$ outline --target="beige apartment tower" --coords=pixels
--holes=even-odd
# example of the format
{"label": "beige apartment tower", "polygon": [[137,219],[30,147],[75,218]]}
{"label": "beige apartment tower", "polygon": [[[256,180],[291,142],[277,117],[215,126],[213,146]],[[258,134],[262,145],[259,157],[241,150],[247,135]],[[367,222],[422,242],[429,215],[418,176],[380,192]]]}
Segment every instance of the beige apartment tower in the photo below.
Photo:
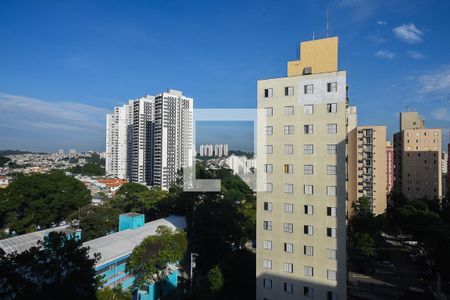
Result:
{"label": "beige apartment tower", "polygon": [[372,210],[374,214],[381,214],[385,212],[387,201],[387,168],[386,135],[386,126],[358,126],[349,132],[348,137],[348,214],[352,215],[352,204],[361,197],[367,197],[372,204]]}
{"label": "beige apartment tower", "polygon": [[338,37],[302,42],[300,46],[301,60],[288,63],[288,77],[259,80],[257,86],[258,107],[260,111],[258,117],[257,169],[259,186],[257,196],[257,300],[306,299],[346,299],[346,283],[347,279],[346,262],[346,163],[347,111],[351,111],[348,106],[346,72],[338,70]]}
{"label": "beige apartment tower", "polygon": [[400,114],[400,132],[394,133],[394,187],[395,191],[403,193],[409,199],[425,198],[430,199],[442,197],[442,165],[441,161],[442,145],[442,129],[425,129],[424,120],[420,118],[417,112],[404,112]]}

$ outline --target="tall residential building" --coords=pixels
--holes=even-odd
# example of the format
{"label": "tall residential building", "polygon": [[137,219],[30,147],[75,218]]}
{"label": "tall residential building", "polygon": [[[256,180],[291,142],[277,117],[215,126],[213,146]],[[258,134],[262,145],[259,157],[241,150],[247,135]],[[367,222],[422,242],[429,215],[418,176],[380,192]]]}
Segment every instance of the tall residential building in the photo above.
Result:
{"label": "tall residential building", "polygon": [[386,143],[386,161],[387,165],[386,168],[387,188],[387,193],[389,194],[393,190],[394,184],[394,149],[392,144],[389,140]]}
{"label": "tall residential building", "polygon": [[347,118],[357,118],[347,115],[348,108],[346,72],[338,70],[338,37],[302,42],[300,46],[301,60],[288,62],[288,76],[258,81],[257,88],[258,108],[265,111],[264,120],[258,120],[258,146],[257,169],[263,177],[264,191],[257,191],[257,299],[301,299],[312,296],[316,299],[346,299],[346,154]]}
{"label": "tall residential building", "polygon": [[444,197],[447,193],[448,189],[448,159],[449,153],[444,151],[442,153],[442,194]]}
{"label": "tall residential building", "polygon": [[177,171],[186,166],[192,166],[192,158],[194,154],[193,135],[193,99],[183,95],[181,91],[173,90],[168,91],[155,96],[155,129],[154,162],[154,185],[160,186],[164,189],[168,189],[171,183],[175,182],[177,177]]}
{"label": "tall residential building", "polygon": [[192,163],[191,161],[194,149],[193,144],[193,99],[183,96],[180,91],[170,90],[155,96],[146,96],[133,100],[121,107],[116,107],[113,113],[107,115],[106,154],[106,170],[108,175],[151,186],[160,186],[166,190],[176,179],[178,170]]}
{"label": "tall residential building", "polygon": [[442,172],[441,155],[442,129],[426,129],[424,122],[416,112],[404,112],[400,114],[400,132],[394,133],[394,187],[395,191],[403,193],[408,199],[425,198],[431,199],[435,197],[440,198],[442,195]]}
{"label": "tall residential building", "polygon": [[348,139],[348,213],[352,214],[352,204],[362,197],[368,198],[372,206],[372,210],[374,214],[380,214],[384,213],[387,203],[387,175],[386,126],[358,126],[349,132]]}
{"label": "tall residential building", "polygon": [[107,115],[106,124],[106,172],[108,175],[122,179],[128,179],[127,168],[128,148],[127,138],[129,105],[125,105],[120,107],[115,107],[113,113]]}
{"label": "tall residential building", "polygon": [[229,152],[229,146],[228,144],[224,144],[223,149],[223,156],[228,156]]}
{"label": "tall residential building", "polygon": [[216,144],[214,147],[214,155],[217,157],[222,157],[223,155],[223,144]]}

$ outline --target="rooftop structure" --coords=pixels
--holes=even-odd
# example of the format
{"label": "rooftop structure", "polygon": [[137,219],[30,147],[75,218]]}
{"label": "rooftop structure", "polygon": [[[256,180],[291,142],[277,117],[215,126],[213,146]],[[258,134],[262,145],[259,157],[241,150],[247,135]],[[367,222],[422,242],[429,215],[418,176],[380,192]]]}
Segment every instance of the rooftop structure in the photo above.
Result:
{"label": "rooftop structure", "polygon": [[68,225],[61,226],[52,228],[38,231],[0,240],[0,249],[4,251],[5,254],[9,254],[13,252],[19,252],[17,253],[23,252],[37,245],[37,241],[43,241],[50,232],[66,232],[71,233],[76,232],[80,238],[81,230],[71,230]]}

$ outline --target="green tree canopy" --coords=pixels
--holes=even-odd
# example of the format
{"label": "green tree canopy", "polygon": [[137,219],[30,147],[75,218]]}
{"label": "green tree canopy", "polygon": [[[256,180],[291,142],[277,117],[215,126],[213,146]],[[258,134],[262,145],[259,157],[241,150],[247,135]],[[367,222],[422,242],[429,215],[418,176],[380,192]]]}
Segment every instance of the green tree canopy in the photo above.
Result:
{"label": "green tree canopy", "polygon": [[88,249],[81,246],[81,242],[71,237],[67,237],[64,233],[54,232],[49,234],[46,242],[40,242],[37,246],[19,254],[15,253],[4,256],[0,256],[0,272],[1,276],[0,285],[0,299],[16,299],[45,299],[49,300],[70,299],[96,299],[97,282],[95,278],[95,272],[94,267],[97,257],[93,258],[89,258]]}
{"label": "green tree canopy", "polygon": [[123,289],[120,285],[110,289],[112,288],[104,288],[97,290],[97,300],[130,300],[132,299],[132,295],[129,291],[123,290]]}
{"label": "green tree canopy", "polygon": [[180,230],[173,230],[169,227],[165,226],[159,226],[157,229],[156,235],[149,236],[142,241],[133,251],[126,264],[126,271],[135,275],[134,287],[139,288],[145,284],[150,284],[155,283],[154,276],[156,276],[158,282],[168,276],[168,264],[177,262],[183,259],[187,249],[187,240],[185,232]]}
{"label": "green tree canopy", "polygon": [[214,265],[209,271],[207,275],[208,282],[210,291],[213,293],[217,293],[220,292],[223,287],[224,283],[224,280],[221,269],[218,265]]}
{"label": "green tree canopy", "polygon": [[79,219],[80,223],[80,227],[82,230],[82,236],[83,240],[89,240],[104,236],[109,233],[117,231],[118,225],[119,216],[122,212],[118,209],[107,205],[90,205],[85,206],[78,211],[72,214],[69,219],[71,220],[75,219]]}
{"label": "green tree canopy", "polygon": [[75,174],[79,174],[87,176],[101,176],[105,175],[105,170],[103,166],[98,163],[88,163],[82,166],[75,166],[69,169],[68,171]]}
{"label": "green tree canopy", "polygon": [[66,175],[60,171],[55,171],[45,174],[35,174],[19,176],[0,194],[0,219],[3,227],[7,227],[19,234],[27,232],[35,231],[36,227],[46,228],[65,219],[80,207],[84,206],[91,202],[91,198],[90,193],[83,183],[76,179]]}

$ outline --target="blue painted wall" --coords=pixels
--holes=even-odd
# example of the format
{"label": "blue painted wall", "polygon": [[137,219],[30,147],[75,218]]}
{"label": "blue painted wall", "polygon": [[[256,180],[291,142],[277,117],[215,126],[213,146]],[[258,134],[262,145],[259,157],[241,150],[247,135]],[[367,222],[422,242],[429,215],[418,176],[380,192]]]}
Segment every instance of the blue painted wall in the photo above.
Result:
{"label": "blue painted wall", "polygon": [[161,297],[160,292],[162,286],[163,297],[164,296],[168,295],[176,289],[178,285],[178,279],[179,271],[175,269],[168,277],[163,280],[152,285],[148,285],[146,291],[136,290],[133,294],[133,300],[156,300]]}
{"label": "blue painted wall", "polygon": [[125,230],[128,229],[135,229],[144,226],[145,222],[145,219],[143,214],[123,214],[119,216],[119,231]]}

